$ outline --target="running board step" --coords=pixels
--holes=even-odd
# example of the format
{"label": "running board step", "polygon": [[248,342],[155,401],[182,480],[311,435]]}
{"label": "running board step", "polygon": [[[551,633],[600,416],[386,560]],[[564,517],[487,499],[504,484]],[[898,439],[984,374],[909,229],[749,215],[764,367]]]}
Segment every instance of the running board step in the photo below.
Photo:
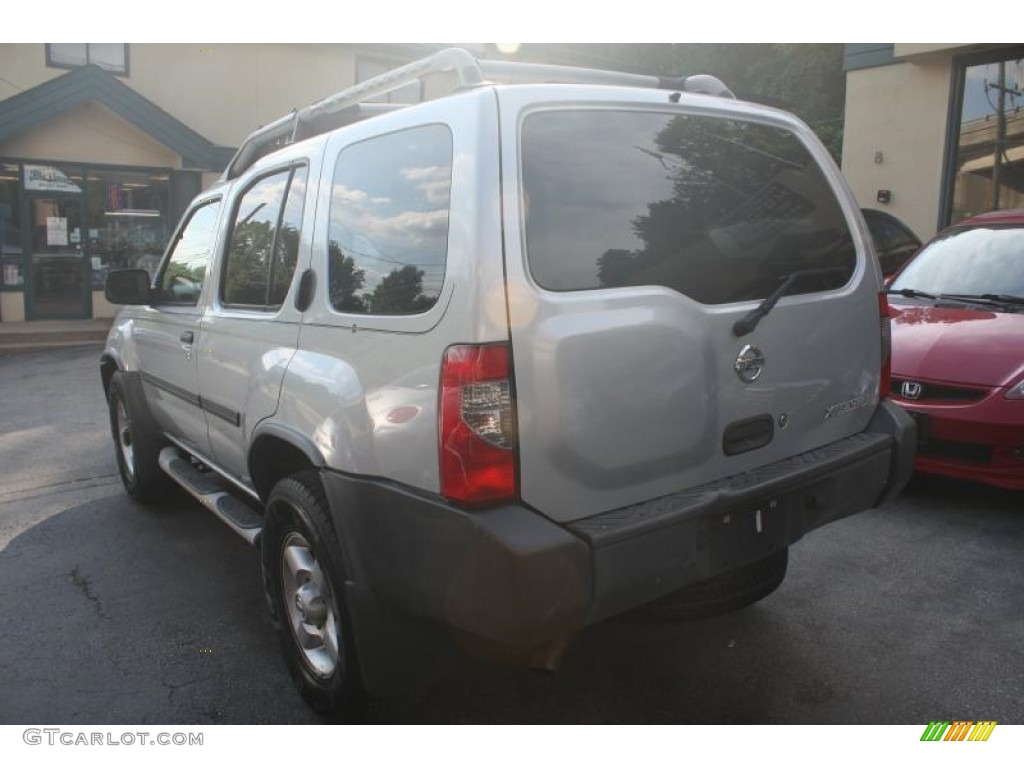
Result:
{"label": "running board step", "polygon": [[159,465],[176,482],[236,533],[253,545],[257,545],[262,529],[262,515],[247,503],[234,495],[215,473],[199,471],[178,448],[167,446],[159,454]]}

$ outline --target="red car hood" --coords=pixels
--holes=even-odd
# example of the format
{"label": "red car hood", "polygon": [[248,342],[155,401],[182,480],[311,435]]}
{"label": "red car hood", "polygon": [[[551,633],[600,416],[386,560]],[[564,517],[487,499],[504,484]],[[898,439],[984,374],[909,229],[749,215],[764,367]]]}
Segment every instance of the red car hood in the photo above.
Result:
{"label": "red car hood", "polygon": [[937,381],[967,385],[1004,386],[1013,383],[1024,370],[1024,314],[1000,313],[970,309],[892,305],[892,372],[895,377]]}

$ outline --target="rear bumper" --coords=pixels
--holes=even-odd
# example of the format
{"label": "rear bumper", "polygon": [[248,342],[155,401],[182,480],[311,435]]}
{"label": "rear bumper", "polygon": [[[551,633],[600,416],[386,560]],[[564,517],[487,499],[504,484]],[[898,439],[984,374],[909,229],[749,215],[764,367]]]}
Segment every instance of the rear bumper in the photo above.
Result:
{"label": "rear bumper", "polygon": [[904,412],[885,401],[866,432],[751,472],[562,526],[524,506],[512,504],[473,513],[390,484],[324,471],[325,488],[346,556],[352,591],[406,617],[429,619],[499,646],[536,647],[552,643],[588,624],[652,600],[685,585],[743,565],[792,544],[814,528],[878,504],[897,493],[911,476],[915,425]]}
{"label": "rear bumper", "polygon": [[795,543],[809,531],[881,503],[897,495],[910,477],[913,463],[914,425],[908,416],[890,403],[883,403],[867,431],[765,467],[639,505],[609,512],[574,523],[568,527],[587,542],[593,559],[595,590],[588,613],[588,622],[603,619],[693,583],[748,564]]}

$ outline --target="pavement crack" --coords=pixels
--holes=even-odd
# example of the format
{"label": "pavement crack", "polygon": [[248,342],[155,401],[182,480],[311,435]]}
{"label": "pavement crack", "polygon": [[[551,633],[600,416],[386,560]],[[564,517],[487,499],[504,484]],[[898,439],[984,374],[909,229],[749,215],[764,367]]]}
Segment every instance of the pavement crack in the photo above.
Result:
{"label": "pavement crack", "polygon": [[174,699],[177,692],[182,689],[195,685],[208,682],[213,679],[213,675],[209,675],[187,680],[180,683],[172,683],[167,679],[168,675],[160,676],[160,682],[167,692],[167,702],[170,707],[175,705]]}
{"label": "pavement crack", "polygon": [[0,503],[9,503],[26,501],[63,493],[76,492],[118,484],[118,473],[113,473],[69,480],[43,485],[0,492]]}
{"label": "pavement crack", "polygon": [[109,621],[111,618],[104,613],[101,602],[97,596],[93,594],[91,587],[91,583],[89,579],[80,574],[78,565],[68,574],[72,583],[93,606],[98,616],[104,620]]}

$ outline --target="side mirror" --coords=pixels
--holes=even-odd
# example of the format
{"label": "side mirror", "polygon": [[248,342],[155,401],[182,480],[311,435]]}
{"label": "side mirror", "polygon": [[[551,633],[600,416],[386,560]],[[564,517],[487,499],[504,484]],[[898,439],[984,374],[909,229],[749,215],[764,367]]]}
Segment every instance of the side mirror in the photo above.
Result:
{"label": "side mirror", "polygon": [[111,304],[126,305],[145,305],[151,303],[151,294],[149,273],[143,269],[123,269],[111,271],[107,276],[105,287],[105,297]]}

